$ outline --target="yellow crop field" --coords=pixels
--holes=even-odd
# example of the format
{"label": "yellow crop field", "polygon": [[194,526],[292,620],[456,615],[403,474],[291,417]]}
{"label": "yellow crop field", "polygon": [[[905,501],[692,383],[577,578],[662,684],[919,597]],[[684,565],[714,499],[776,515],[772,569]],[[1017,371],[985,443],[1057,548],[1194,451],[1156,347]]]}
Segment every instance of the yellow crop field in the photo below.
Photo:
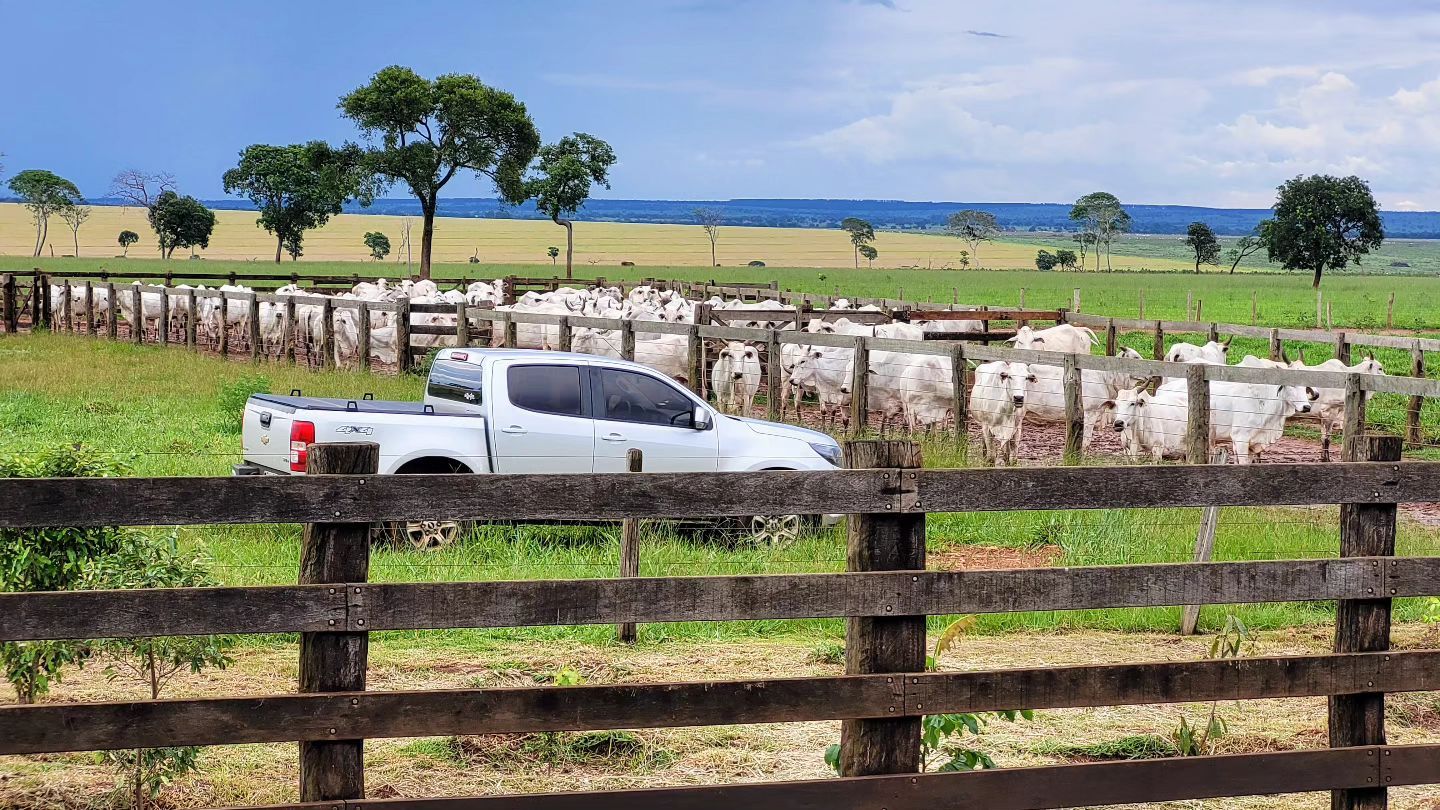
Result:
{"label": "yellow crop field", "polygon": [[[616,267],[624,260],[640,266],[707,266],[710,258],[710,245],[700,226],[598,222],[576,222],[576,266]],[[548,263],[547,246],[564,247],[564,229],[548,221],[441,217],[436,222],[435,262],[464,262],[474,255],[486,264]],[[854,257],[846,234],[836,229],[775,228],[722,226],[717,246],[717,263],[727,267],[742,266],[755,259],[774,267],[853,267]],[[325,227],[306,234],[303,261],[362,261],[369,258],[362,234],[377,229],[392,241],[392,259],[404,255],[403,236],[407,219],[417,261],[420,237],[420,218],[376,215],[339,215]],[[142,209],[96,205],[79,232],[79,257],[108,258],[121,254],[116,239],[122,229],[134,230],[142,238],[129,251],[136,258],[155,257],[156,246]],[[876,237],[877,267],[959,268],[959,255],[966,245],[954,239],[932,234],[880,232]],[[254,212],[217,210],[218,223],[209,248],[199,253],[209,259],[268,261],[274,258],[275,241],[256,225]],[[0,255],[29,256],[35,232],[29,212],[17,204],[0,204]],[[997,242],[981,246],[981,264],[988,268],[1034,269],[1034,245]],[[70,230],[61,219],[52,216],[43,255],[64,256],[77,254]],[[1112,260],[1116,269],[1145,267],[1160,270],[1185,269],[1185,263],[1161,258],[1116,256]]]}

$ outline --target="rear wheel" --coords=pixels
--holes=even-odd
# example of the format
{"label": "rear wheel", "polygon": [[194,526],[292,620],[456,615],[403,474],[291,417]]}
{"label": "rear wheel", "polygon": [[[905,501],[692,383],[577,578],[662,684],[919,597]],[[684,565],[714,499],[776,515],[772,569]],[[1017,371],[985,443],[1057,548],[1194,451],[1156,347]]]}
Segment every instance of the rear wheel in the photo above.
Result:
{"label": "rear wheel", "polygon": [[[433,551],[450,546],[469,526],[469,521],[439,520],[419,520],[415,521],[393,521],[376,524],[371,541],[384,543],[397,548],[409,548],[419,551]],[[450,458],[430,457],[409,461],[395,472],[399,475],[438,474],[472,474],[472,470],[463,463]]]}

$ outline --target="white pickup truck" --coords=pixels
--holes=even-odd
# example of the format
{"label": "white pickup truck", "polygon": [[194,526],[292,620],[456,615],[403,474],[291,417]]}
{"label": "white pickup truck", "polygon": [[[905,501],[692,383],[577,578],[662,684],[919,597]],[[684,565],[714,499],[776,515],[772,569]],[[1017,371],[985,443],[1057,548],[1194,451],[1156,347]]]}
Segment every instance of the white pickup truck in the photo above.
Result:
{"label": "white pickup truck", "polygon": [[[542,351],[462,348],[441,350],[432,364],[423,403],[256,394],[247,401],[243,418],[243,463],[234,468],[235,475],[304,474],[308,444],[329,441],[372,441],[379,444],[381,474],[464,473],[624,473],[630,448],[640,449],[646,472],[692,472],[833,469],[841,464],[841,446],[827,434],[798,427],[725,415],[663,374],[640,364],[581,354]],[[784,531],[772,518],[756,518],[758,531]],[[801,521],[797,516],[783,516],[782,521]]]}

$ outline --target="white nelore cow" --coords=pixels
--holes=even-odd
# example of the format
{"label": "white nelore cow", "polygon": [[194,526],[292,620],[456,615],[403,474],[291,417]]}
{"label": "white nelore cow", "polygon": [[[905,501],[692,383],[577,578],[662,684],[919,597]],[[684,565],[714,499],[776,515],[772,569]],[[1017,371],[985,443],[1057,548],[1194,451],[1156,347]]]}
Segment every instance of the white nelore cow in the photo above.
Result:
{"label": "white nelore cow", "polygon": [[934,355],[910,355],[900,375],[898,398],[908,428],[913,431],[923,428],[927,430],[940,424],[954,412],[953,368],[950,358]]}
{"label": "white nelore cow", "polygon": [[1305,387],[1212,381],[1210,385],[1210,443],[1212,450],[1218,442],[1229,443],[1237,464],[1250,464],[1252,455],[1258,461],[1265,450],[1282,436],[1286,419],[1294,414],[1310,412],[1317,395],[1314,390]]}
{"label": "white nelore cow", "polygon": [[1165,353],[1165,360],[1169,362],[1200,362],[1217,365],[1223,365],[1227,363],[1228,350],[1231,338],[1227,338],[1224,342],[1209,341],[1201,347],[1185,342],[1176,343]]}
{"label": "white nelore cow", "polygon": [[[1122,390],[1129,388],[1139,381],[1132,375],[1122,371],[1102,371],[1086,369],[1081,371],[1081,404],[1084,415],[1082,450],[1087,450],[1092,442],[1095,430],[1105,417],[1107,404],[1116,398]],[[1063,368],[1056,366],[1031,363],[1028,366],[1034,378],[1027,391],[1026,418],[1041,423],[1062,423],[1066,421]],[[1115,356],[1127,359],[1143,359],[1135,350],[1122,347]]]}
{"label": "white nelore cow", "polygon": [[840,347],[810,346],[797,360],[789,379],[789,384],[796,397],[798,407],[799,395],[805,391],[815,392],[820,405],[822,424],[828,422],[832,425],[838,418],[848,430],[849,424],[848,408],[853,370],[854,349]]}
{"label": "white nelore cow", "polygon": [[1188,393],[1184,387],[1172,388],[1163,387],[1153,395],[1141,389],[1124,389],[1114,398],[1102,404],[1102,417],[1111,419],[1113,430],[1120,434],[1122,447],[1127,458],[1136,462],[1146,453],[1156,463],[1166,457],[1183,456],[1188,415]]}
{"label": "white nelore cow", "polygon": [[969,399],[971,412],[981,428],[983,458],[987,464],[1003,463],[1014,466],[1021,437],[1028,384],[1033,378],[1025,364],[1000,361],[993,361],[976,366],[973,385]]}
{"label": "white nelore cow", "polygon": [[1018,348],[1081,354],[1089,354],[1093,345],[1098,345],[1099,340],[1092,329],[1067,324],[1061,324],[1041,330],[1035,330],[1027,325],[1021,326],[1014,337],[1006,340]]}
{"label": "white nelore cow", "polygon": [[[1319,418],[1321,430],[1322,460],[1328,461],[1333,433],[1336,427],[1343,424],[1345,416],[1345,391],[1339,388],[1315,388],[1316,397],[1310,411]],[[1292,369],[1385,375],[1384,367],[1369,354],[1362,362],[1348,367],[1341,360],[1333,358],[1315,365],[1306,365],[1302,359],[1291,362],[1288,367]],[[1366,402],[1374,393],[1365,392]]]}
{"label": "white nelore cow", "polygon": [[761,369],[756,348],[739,341],[730,341],[719,351],[711,372],[711,387],[717,403],[722,412],[749,417],[754,408],[754,402],[761,376]]}

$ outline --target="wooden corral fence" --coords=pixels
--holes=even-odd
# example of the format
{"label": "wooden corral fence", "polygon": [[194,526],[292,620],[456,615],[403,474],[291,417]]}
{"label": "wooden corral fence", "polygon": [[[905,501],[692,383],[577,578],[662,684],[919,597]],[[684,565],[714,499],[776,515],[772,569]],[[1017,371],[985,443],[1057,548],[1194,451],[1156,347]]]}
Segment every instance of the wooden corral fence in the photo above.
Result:
{"label": "wooden corral fence", "polygon": [[[636,360],[636,334],[685,335],[689,386],[704,395],[709,341],[746,341],[764,347],[766,390],[778,391],[782,380],[781,345],[834,346],[854,351],[849,421],[857,429],[869,423],[870,354],[877,351],[940,356],[950,360],[955,440],[966,441],[970,365],[996,360],[1032,363],[1064,368],[1066,460],[1077,464],[1086,419],[1080,392],[1083,371],[1124,372],[1138,379],[1158,377],[1192,378],[1189,395],[1188,433],[1199,436],[1208,434],[1209,381],[1296,385],[1347,391],[1345,437],[1358,436],[1366,430],[1365,399],[1369,392],[1408,396],[1404,436],[1413,445],[1425,443],[1420,420],[1424,400],[1440,398],[1440,381],[1425,377],[1424,352],[1440,350],[1440,340],[1338,333],[1337,346],[1365,345],[1412,348],[1414,361],[1410,376],[1188,364],[1107,356],[1016,349],[961,341],[917,341],[773,329],[713,325],[711,309],[698,306],[696,325],[517,312],[448,304],[412,304],[408,301],[374,302],[318,296],[226,292],[84,281],[81,312],[70,308],[72,280],[36,276],[28,298],[22,296],[15,276],[0,277],[0,310],[7,330],[19,327],[19,311],[28,308],[32,322],[117,340],[117,317],[98,318],[96,301],[129,294],[133,310],[141,311],[141,296],[160,295],[161,312],[194,311],[200,298],[224,298],[228,309],[241,305],[248,310],[249,333],[238,340],[222,329],[216,348],[223,354],[247,354],[254,362],[268,356],[258,328],[260,304],[283,306],[285,327],[272,350],[292,364],[301,356],[322,369],[336,366],[334,312],[343,308],[356,312],[358,368],[371,368],[371,313],[393,313],[396,365],[402,373],[432,349],[434,341],[415,341],[417,335],[453,337],[455,346],[515,345],[520,324],[554,327],[558,349],[569,350],[575,328],[590,328],[617,333],[621,359]],[[1114,347],[1117,331],[1130,322],[1032,310],[956,311],[956,315],[1020,318],[1063,315],[1071,322],[1100,325],[1108,349]],[[179,325],[178,331],[131,329],[128,340],[200,348],[194,319]],[[1153,323],[1160,357],[1166,332],[1182,330],[1223,334],[1222,325],[1185,322]],[[319,306],[326,328],[314,339],[297,328],[296,306]],[[1313,340],[1309,331],[1230,327],[1270,336],[1272,354],[1279,356],[1285,340]],[[416,314],[454,315],[454,325],[412,324]],[[767,418],[780,419],[782,396],[767,396]],[[49,303],[51,283],[61,285],[62,305],[56,315]]]}
{"label": "wooden corral fence", "polygon": [[[944,805],[1016,810],[1332,790],[1336,809],[1384,808],[1389,788],[1440,782],[1440,745],[1387,745],[1384,718],[1385,693],[1440,690],[1440,649],[1389,650],[1393,599],[1440,594],[1440,558],[1394,557],[1397,503],[1440,501],[1440,463],[1400,462],[1398,437],[1370,437],[1353,464],[922,470],[918,447],[908,442],[853,442],[845,448],[849,469],[826,472],[380,477],[376,444],[312,445],[307,477],[0,480],[0,527],[306,523],[298,585],[0,594],[0,641],[250,633],[300,633],[299,693],[256,697],[0,706],[0,754],[13,755],[185,745],[299,742],[299,803],[279,807],[442,810],[626,808],[630,810],[853,807],[925,810]],[[813,781],[518,796],[366,801],[363,740],[377,738],[794,722],[842,719],[841,778]],[[780,513],[848,513],[848,573],[483,582],[368,583],[371,522],[449,517],[470,520],[695,518]],[[381,692],[365,691],[369,633],[374,631],[807,618],[847,617],[846,676],[710,682]],[[925,570],[926,512],[1298,505],[1341,503],[1339,558],[945,572]],[[918,775],[921,718],[938,713],[1259,699],[1328,696],[1329,749]],[[934,615],[1339,600],[1333,654],[925,673],[925,616]]]}

